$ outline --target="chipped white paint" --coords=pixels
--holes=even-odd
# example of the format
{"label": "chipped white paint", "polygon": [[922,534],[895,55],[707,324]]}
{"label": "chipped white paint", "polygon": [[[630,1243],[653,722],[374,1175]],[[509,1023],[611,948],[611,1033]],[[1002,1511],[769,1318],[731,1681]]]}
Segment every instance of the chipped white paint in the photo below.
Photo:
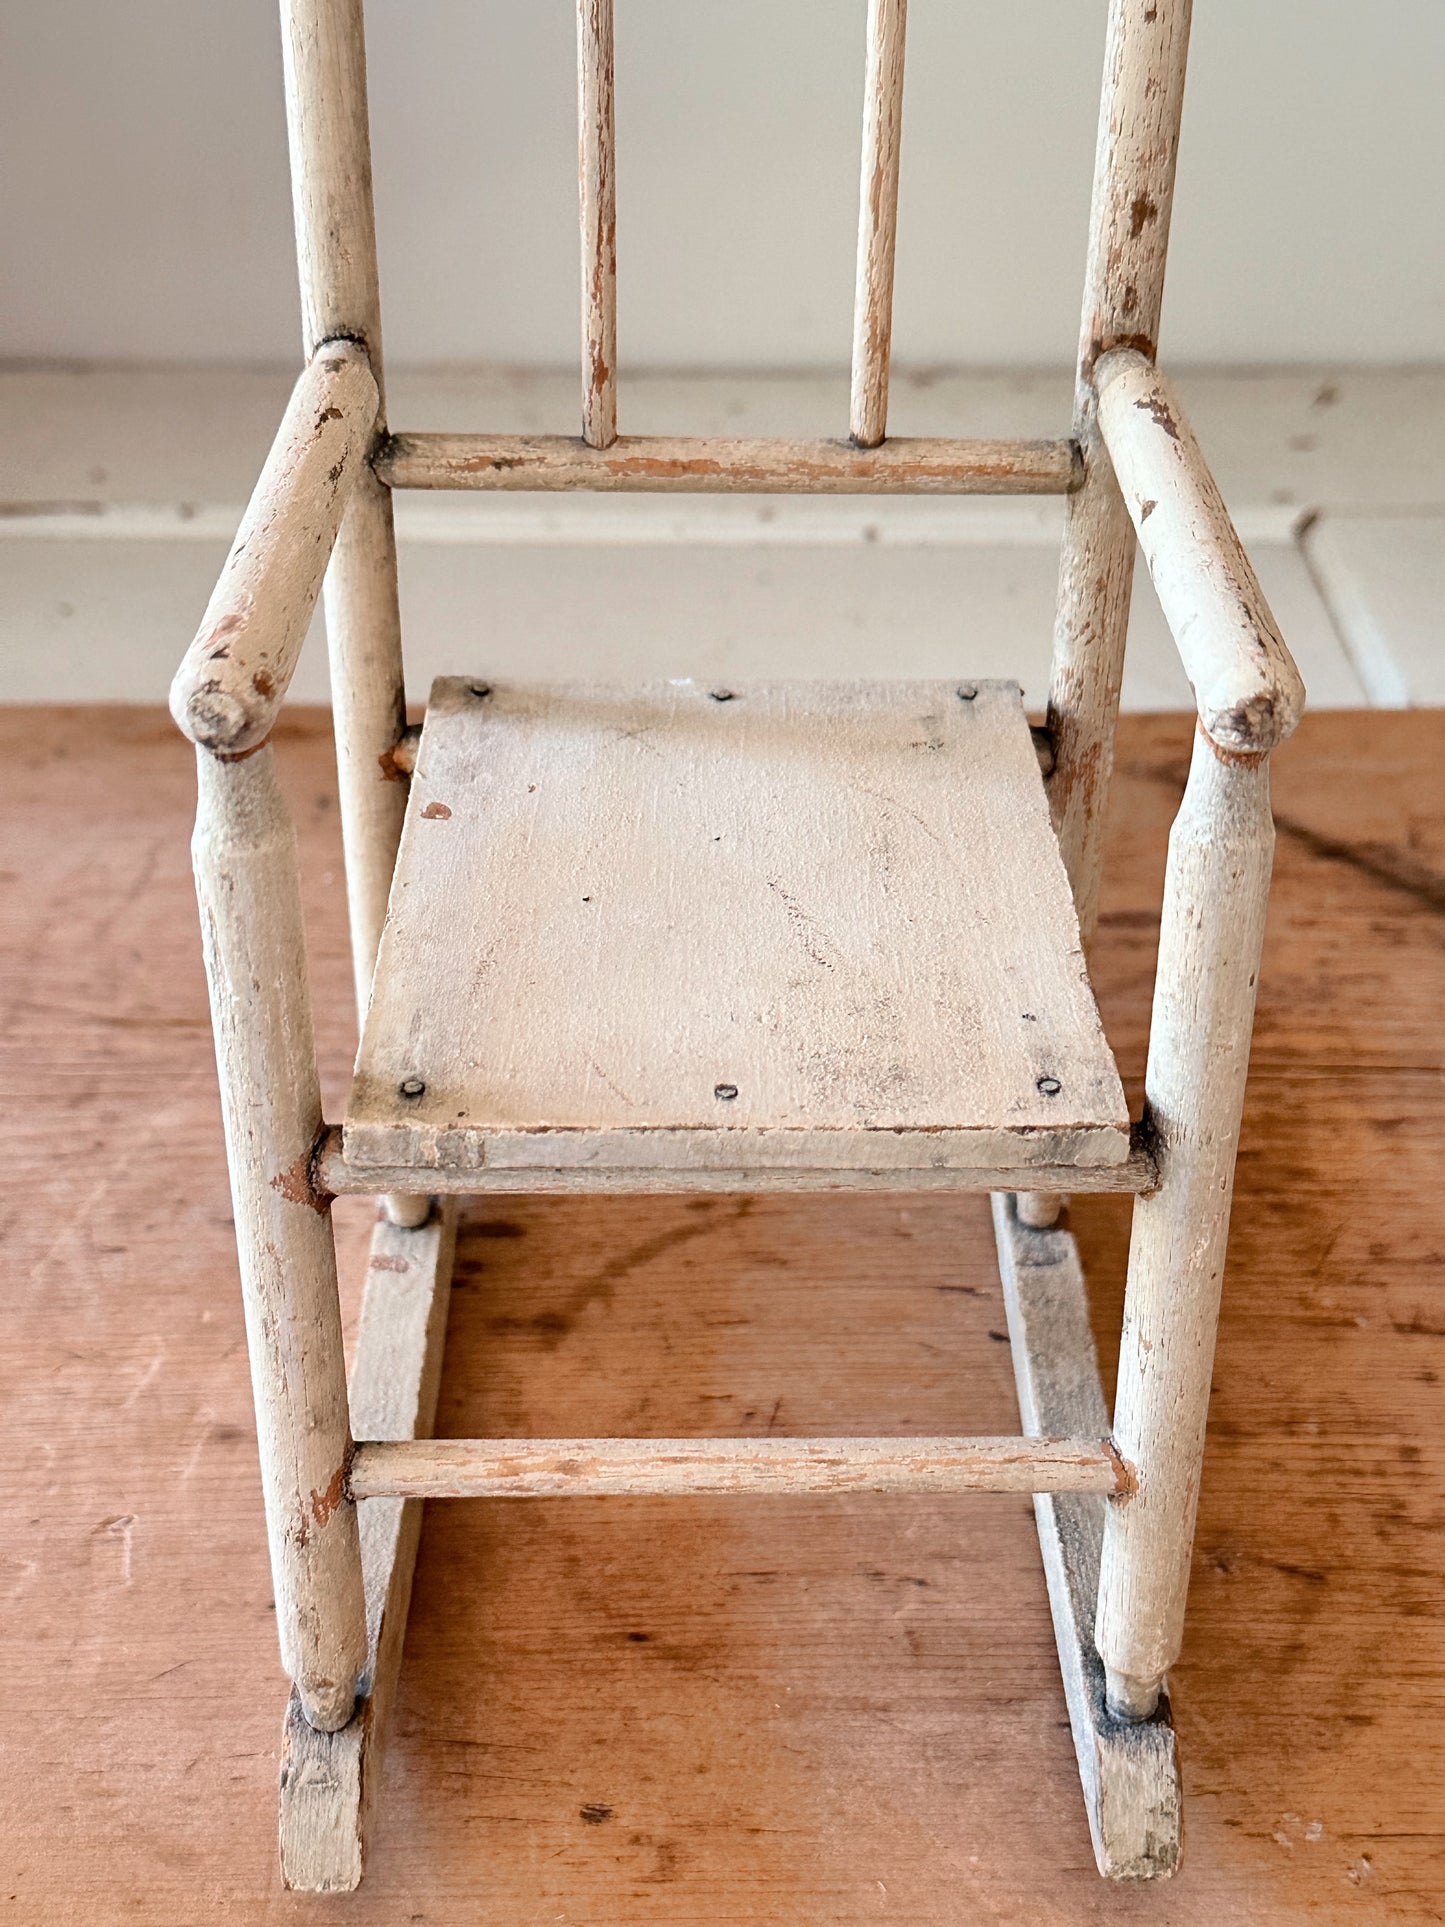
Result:
{"label": "chipped white paint", "polygon": [[[422,1515],[420,1502],[369,1498],[357,1506],[367,1609],[369,1690],[345,1728],[321,1734],[307,1722],[294,1691],[286,1718],[280,1786],[280,1858],[286,1886],[306,1892],[351,1892],[360,1882],[400,1663]],[[453,1202],[436,1211],[420,1229],[398,1229],[383,1218],[373,1232],[350,1390],[353,1424],[365,1437],[389,1439],[426,1437],[432,1429],[440,1380],[458,1212]]]}
{"label": "chipped white paint", "polygon": [[1103,357],[1097,367],[1099,423],[1156,590],[1193,688],[1202,725],[1220,748],[1236,752],[1268,751],[1284,741],[1297,725],[1304,706],[1305,689],[1170,382],[1135,350],[1119,350]]}
{"label": "chipped white paint", "polygon": [[[353,971],[359,1020],[364,1013],[405,809],[405,782],[390,758],[406,719],[392,496],[367,467],[358,481],[327,569],[324,592]],[[362,0],[282,0],[282,35],[296,243],[306,353],[322,339],[349,335],[365,345],[378,389],[374,433],[384,433],[385,417]],[[425,1217],[425,1204],[400,1194],[387,1202],[395,1223],[413,1226]]]}
{"label": "chipped white paint", "polygon": [[574,490],[653,492],[923,494],[1058,494],[1077,486],[1081,475],[1076,451],[1068,440],[904,438],[873,448],[836,441],[627,436],[595,450],[569,437],[430,434],[394,435],[378,454],[377,471],[391,487],[476,489],[508,492]]}
{"label": "chipped white paint", "polygon": [[1121,1452],[1137,1469],[1140,1489],[1127,1507],[1111,1509],[1106,1524],[1098,1602],[1097,1643],[1109,1673],[1110,1705],[1147,1716],[1181,1641],[1234,1174],[1274,844],[1267,761],[1221,754],[1199,730],[1185,796],[1171,834],[1146,1077],[1147,1114],[1160,1162],[1160,1189],[1136,1201],[1116,1393],[1115,1434]]}
{"label": "chipped white paint", "polygon": [[1129,620],[1134,548],[1131,528],[1097,429],[1092,382],[1099,353],[1125,340],[1155,352],[1163,290],[1190,21],[1190,0],[1110,0],[1074,408],[1074,433],[1085,454],[1086,485],[1069,502],[1060,567],[1048,712],[1057,761],[1049,786],[1053,816],[1087,944],[1096,921],[1103,832]]}
{"label": "chipped white paint", "polygon": [[328,343],[302,373],[203,619],[171,687],[171,711],[179,726],[197,745],[233,755],[253,748],[268,736],[291,681],[348,499],[362,468],[378,406],[377,388],[364,351],[350,342]]}
{"label": "chipped white paint", "polygon": [[[816,1162],[803,1169],[741,1164],[705,1168],[662,1161],[678,1148],[659,1143],[657,1134],[637,1134],[625,1148],[646,1164],[584,1167],[588,1192],[627,1194],[734,1192],[759,1193],[831,1190],[945,1191],[971,1193],[1033,1187],[1046,1194],[1065,1184],[1076,1192],[1131,1193],[1148,1191],[1158,1183],[1151,1157],[1141,1147],[1132,1146],[1127,1160],[1119,1164],[1014,1166],[1010,1169],[965,1165],[946,1167],[904,1163],[864,1168],[849,1160],[847,1143],[834,1149],[839,1161],[827,1168]],[[575,1193],[579,1187],[579,1165],[571,1164],[535,1165],[503,1161],[478,1167],[428,1167],[425,1182],[441,1195]],[[368,1195],[397,1189],[417,1180],[415,1167],[364,1165],[347,1160],[341,1129],[330,1130],[316,1159],[320,1183],[333,1195]],[[937,1153],[927,1133],[906,1135],[900,1148],[904,1156],[927,1157]]]}
{"label": "chipped white paint", "polygon": [[282,1659],[309,1722],[328,1730],[346,1723],[366,1661],[366,1628],[356,1513],[343,1485],[350,1435],[330,1210],[314,1189],[310,1161],[322,1126],[293,825],[280,792],[269,745],[232,762],[197,752],[199,799],[193,854],[221,1091]]}
{"label": "chipped white paint", "polygon": [[[1167,1695],[1148,1721],[1120,1721],[1107,1710],[1105,1673],[1092,1639],[1106,1502],[1099,1494],[1037,1494],[1034,1506],[1073,1738],[1099,1873],[1110,1879],[1167,1877],[1178,1864],[1182,1843],[1181,1787]],[[994,1195],[993,1218],[1022,1423],[1028,1433],[1088,1435],[1107,1427],[1108,1417],[1099,1378],[1082,1269],[1071,1233],[1027,1227],[1018,1209],[1025,1198]]]}

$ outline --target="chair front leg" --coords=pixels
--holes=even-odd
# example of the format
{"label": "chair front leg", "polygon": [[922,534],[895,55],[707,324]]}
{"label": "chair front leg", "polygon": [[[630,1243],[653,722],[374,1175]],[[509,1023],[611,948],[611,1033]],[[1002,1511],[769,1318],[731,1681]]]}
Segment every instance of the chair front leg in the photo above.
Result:
{"label": "chair front leg", "polygon": [[199,801],[193,855],[218,1062],[282,1659],[310,1724],[329,1732],[347,1724],[367,1662],[367,1633],[356,1509],[346,1489],[350,1434],[340,1311],[329,1201],[315,1190],[310,1164],[322,1124],[293,826],[277,783],[270,747],[228,760],[198,750]]}
{"label": "chair front leg", "polygon": [[1155,1134],[1162,1183],[1154,1195],[1136,1199],[1116,1396],[1115,1444],[1137,1473],[1137,1491],[1108,1508],[1097,1609],[1096,1643],[1107,1672],[1109,1708],[1123,1718],[1146,1719],[1180,1650],[1232,1193],[1274,843],[1267,756],[1219,750],[1202,728],[1197,731],[1186,794],[1171,834],[1146,1083],[1147,1115]]}

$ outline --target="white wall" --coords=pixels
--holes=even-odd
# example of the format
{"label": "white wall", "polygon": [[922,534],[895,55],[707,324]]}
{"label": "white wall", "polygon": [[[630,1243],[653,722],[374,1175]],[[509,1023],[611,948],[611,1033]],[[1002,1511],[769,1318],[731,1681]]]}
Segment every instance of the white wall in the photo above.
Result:
{"label": "white wall", "polygon": [[[11,0],[0,23],[0,260],[5,263],[0,352],[18,356],[223,359],[292,357],[297,338],[275,9],[259,0]],[[1445,180],[1438,102],[1445,75],[1445,5],[1433,0],[1198,0],[1164,348],[1190,361],[1410,361],[1445,355],[1445,258],[1437,227]],[[848,351],[864,0],[617,0],[621,326],[623,364],[836,364]],[[557,0],[370,0],[369,21],[385,312],[393,360],[483,357],[556,364],[575,352],[573,6]],[[913,0],[895,344],[905,360],[1058,365],[1073,353],[1104,0]]]}

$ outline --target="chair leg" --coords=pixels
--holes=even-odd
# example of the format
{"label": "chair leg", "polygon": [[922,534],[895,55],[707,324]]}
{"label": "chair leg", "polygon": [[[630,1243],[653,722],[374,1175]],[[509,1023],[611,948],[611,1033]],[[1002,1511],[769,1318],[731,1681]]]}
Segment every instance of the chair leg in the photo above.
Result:
{"label": "chair leg", "polygon": [[[1111,1881],[1169,1877],[1179,1865],[1182,1847],[1180,1778],[1166,1694],[1147,1722],[1119,1721],[1107,1711],[1105,1674],[1092,1640],[1106,1503],[1102,1494],[1037,1494],[1034,1508],[1069,1717],[1098,1871]],[[1041,1436],[1096,1436],[1107,1430],[1108,1419],[1089,1321],[1085,1283],[1073,1235],[1065,1230],[1030,1228],[1017,1213],[1023,1194],[995,1194],[992,1200],[995,1235],[1021,1416],[1026,1433]]]}
{"label": "chair leg", "polygon": [[1154,1196],[1136,1199],[1116,1395],[1115,1442],[1137,1473],[1138,1491],[1110,1507],[1104,1537],[1095,1637],[1106,1670],[1109,1708],[1122,1718],[1148,1718],[1181,1643],[1234,1174],[1273,850],[1267,760],[1223,754],[1197,733],[1188,786],[1171,835],[1146,1084],[1147,1116],[1156,1136],[1162,1182]]}
{"label": "chair leg", "polygon": [[[360,1884],[399,1672],[423,1511],[421,1502],[374,1498],[358,1505],[371,1643],[368,1692],[344,1729],[320,1733],[305,1721],[294,1690],[285,1719],[280,1787],[279,1842],[283,1878],[288,1888],[309,1892],[349,1892]],[[458,1214],[457,1199],[441,1200],[424,1227],[399,1229],[383,1213],[373,1234],[350,1387],[354,1427],[366,1439],[430,1437],[439,1391]]]}
{"label": "chair leg", "polygon": [[198,756],[199,801],[193,856],[217,1053],[282,1659],[308,1721],[325,1731],[342,1727],[350,1716],[368,1656],[357,1510],[344,1489],[350,1436],[336,1264],[328,1201],[316,1193],[310,1167],[321,1119],[293,826],[279,789],[269,745],[243,758],[223,762],[202,750]]}

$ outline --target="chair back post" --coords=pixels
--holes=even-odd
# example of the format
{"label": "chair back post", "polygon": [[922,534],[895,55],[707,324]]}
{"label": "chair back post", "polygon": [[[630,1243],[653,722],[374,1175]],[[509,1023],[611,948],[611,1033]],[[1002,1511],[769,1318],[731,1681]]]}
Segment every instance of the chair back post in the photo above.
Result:
{"label": "chair back post", "polygon": [[[391,494],[367,464],[353,492],[327,574],[324,592],[354,976],[359,1013],[365,1011],[405,809],[406,779],[392,757],[406,720]],[[381,397],[373,448],[385,433],[385,407],[372,188],[362,0],[281,0],[287,114],[305,353],[309,359],[327,339],[350,337],[365,346]]]}
{"label": "chair back post", "polygon": [[1131,523],[1098,428],[1094,373],[1097,360],[1112,348],[1131,347],[1152,359],[1156,355],[1187,55],[1191,0],[1110,0],[1075,399],[1075,433],[1085,459],[1085,483],[1068,501],[1058,590],[1049,707],[1055,762],[1050,784],[1051,809],[1086,944],[1091,939],[1097,915],[1102,838],[1127,635],[1135,544]]}

